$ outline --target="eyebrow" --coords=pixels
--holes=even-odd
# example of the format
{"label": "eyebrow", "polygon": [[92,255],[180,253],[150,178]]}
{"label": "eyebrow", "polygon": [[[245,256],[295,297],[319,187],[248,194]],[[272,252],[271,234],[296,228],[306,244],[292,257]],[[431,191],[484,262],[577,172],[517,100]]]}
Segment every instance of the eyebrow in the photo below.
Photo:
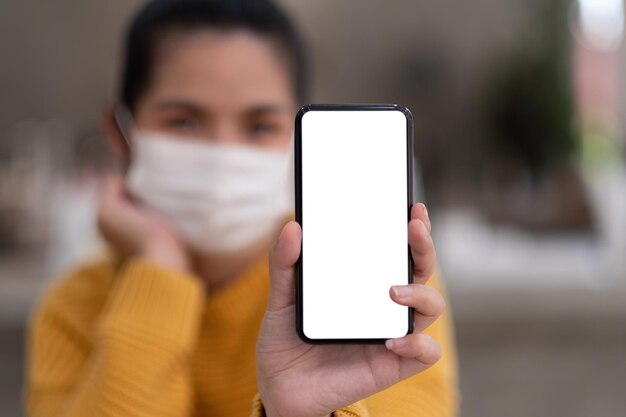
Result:
{"label": "eyebrow", "polygon": [[171,109],[182,109],[187,110],[194,113],[200,114],[204,112],[204,109],[200,106],[191,102],[186,100],[176,99],[171,99],[160,102],[155,105],[156,110],[161,111],[165,111]]}
{"label": "eyebrow", "polygon": [[[202,114],[207,112],[205,108],[190,101],[182,99],[170,99],[159,102],[155,106],[156,110],[161,111],[165,111],[171,109],[183,109],[198,114]],[[265,104],[255,105],[249,108],[245,109],[243,113],[247,116],[255,116],[270,113],[280,113],[292,110],[286,105],[270,103],[272,104]]]}
{"label": "eyebrow", "polygon": [[250,108],[245,110],[245,114],[250,115],[248,116],[253,116],[266,113],[279,113],[284,112],[290,110],[288,106],[283,105],[271,104],[264,104],[262,105],[254,106]]}

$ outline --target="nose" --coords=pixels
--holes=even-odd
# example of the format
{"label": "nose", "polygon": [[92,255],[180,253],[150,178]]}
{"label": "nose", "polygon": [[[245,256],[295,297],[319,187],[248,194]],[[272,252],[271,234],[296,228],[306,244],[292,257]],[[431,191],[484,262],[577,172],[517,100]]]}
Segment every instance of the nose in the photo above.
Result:
{"label": "nose", "polygon": [[243,141],[242,135],[240,130],[237,125],[234,121],[226,120],[222,120],[215,123],[211,137],[212,136],[216,142],[225,143],[235,143]]}

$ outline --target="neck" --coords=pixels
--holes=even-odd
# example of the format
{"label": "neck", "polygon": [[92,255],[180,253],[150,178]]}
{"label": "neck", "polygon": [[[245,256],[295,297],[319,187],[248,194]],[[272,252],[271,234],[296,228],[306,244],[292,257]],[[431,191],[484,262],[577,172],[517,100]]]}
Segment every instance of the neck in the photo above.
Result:
{"label": "neck", "polygon": [[277,237],[277,231],[266,238],[246,248],[233,253],[209,254],[200,254],[194,255],[194,271],[204,282],[207,292],[214,291],[226,285],[235,279],[254,264],[262,255],[269,253],[273,243]]}

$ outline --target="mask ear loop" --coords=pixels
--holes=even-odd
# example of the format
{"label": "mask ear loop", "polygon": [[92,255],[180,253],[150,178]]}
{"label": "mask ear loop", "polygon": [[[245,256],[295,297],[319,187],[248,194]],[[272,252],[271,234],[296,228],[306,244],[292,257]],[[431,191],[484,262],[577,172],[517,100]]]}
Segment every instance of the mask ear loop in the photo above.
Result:
{"label": "mask ear loop", "polygon": [[122,137],[126,144],[129,151],[129,155],[131,155],[133,148],[131,140],[131,133],[130,135],[131,126],[135,123],[131,112],[126,106],[120,106],[114,110],[113,114],[114,118]]}

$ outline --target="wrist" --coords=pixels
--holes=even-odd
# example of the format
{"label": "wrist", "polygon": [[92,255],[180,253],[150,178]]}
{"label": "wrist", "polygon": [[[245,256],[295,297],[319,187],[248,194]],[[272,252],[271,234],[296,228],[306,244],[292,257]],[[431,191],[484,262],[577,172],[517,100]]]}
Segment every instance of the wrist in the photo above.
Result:
{"label": "wrist", "polygon": [[184,249],[176,245],[169,244],[156,240],[151,240],[141,252],[141,256],[145,259],[157,265],[162,266],[184,272],[189,272],[191,269],[191,262]]}
{"label": "wrist", "polygon": [[[263,416],[264,417],[281,417],[277,414],[268,413],[267,411],[264,411]],[[332,413],[322,417],[334,417],[334,413]]]}
{"label": "wrist", "polygon": [[[269,407],[267,407],[263,401],[261,399],[262,409],[263,410],[262,415],[264,417],[287,417],[277,412]],[[322,417],[334,417],[334,411],[333,413],[327,414]]]}

